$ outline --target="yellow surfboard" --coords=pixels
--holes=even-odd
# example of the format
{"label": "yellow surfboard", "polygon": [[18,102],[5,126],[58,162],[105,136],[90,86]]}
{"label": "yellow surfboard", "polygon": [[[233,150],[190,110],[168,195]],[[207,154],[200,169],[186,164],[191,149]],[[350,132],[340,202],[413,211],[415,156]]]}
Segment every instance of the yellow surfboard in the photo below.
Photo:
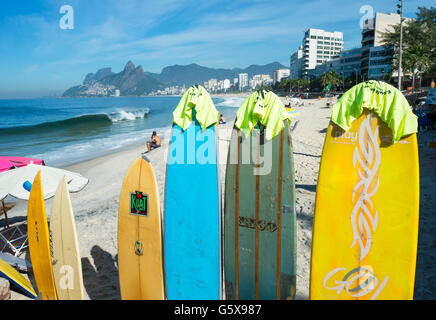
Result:
{"label": "yellow surfboard", "polygon": [[33,271],[38,290],[44,300],[57,300],[57,296],[54,282],[52,265],[50,248],[49,233],[46,213],[42,189],[40,172],[39,171],[34,180],[31,190],[28,204],[27,221],[29,249]]}
{"label": "yellow surfboard", "polygon": [[286,106],[286,110],[291,117],[297,116],[300,115],[300,112],[297,111],[291,108],[287,107]]}
{"label": "yellow surfboard", "polygon": [[0,277],[3,277],[7,279],[12,283],[19,288],[28,296],[32,298],[36,298],[38,296],[37,295],[32,286],[29,280],[27,279],[11,266],[7,263],[1,259],[0,260]]}
{"label": "yellow surfboard", "polygon": [[160,203],[157,185],[153,169],[146,157],[140,157],[131,165],[124,179],[120,197],[118,227],[118,259],[121,296],[123,300],[164,300],[163,261]]}
{"label": "yellow surfboard", "polygon": [[50,230],[52,250],[52,258],[53,272],[58,300],[84,300],[84,289],[82,271],[79,248],[76,229],[74,215],[69,194],[66,177],[64,177],[59,184],[51,207],[50,224]]}
{"label": "yellow surfboard", "polygon": [[405,137],[398,142],[392,145],[392,130],[375,114],[365,109],[364,113],[352,123],[351,129],[346,132],[331,122],[327,130],[320,167],[316,198],[313,234],[310,285],[310,299],[413,299],[417,246],[419,211],[419,174],[418,151],[416,133]]}

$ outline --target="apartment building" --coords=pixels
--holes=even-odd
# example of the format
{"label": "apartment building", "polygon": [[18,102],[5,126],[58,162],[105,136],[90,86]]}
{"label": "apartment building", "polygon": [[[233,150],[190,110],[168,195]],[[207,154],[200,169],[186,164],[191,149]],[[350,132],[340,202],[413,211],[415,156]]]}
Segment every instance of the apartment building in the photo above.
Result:
{"label": "apartment building", "polygon": [[248,74],[246,73],[241,73],[237,76],[239,76],[238,85],[239,83],[239,89],[241,90],[247,87],[248,87],[249,83],[248,78]]}
{"label": "apartment building", "polygon": [[290,75],[290,69],[278,69],[274,71],[273,78],[273,84],[277,83],[275,82],[280,82],[281,80],[289,77]]}
{"label": "apartment building", "polygon": [[[373,65],[372,68],[370,63],[371,53],[375,56],[386,54],[390,52],[393,53],[391,48],[380,48],[384,46],[382,33],[393,30],[392,26],[400,24],[400,20],[401,18],[399,14],[390,13],[388,14],[376,12],[374,18],[366,20],[364,24],[364,28],[362,31],[362,38],[361,59],[360,63],[361,73],[364,80],[375,79],[370,77],[369,69],[375,69],[374,64],[381,63],[378,61],[372,61]],[[381,75],[381,73],[377,73],[373,70],[371,73],[373,77],[376,74]],[[409,18],[404,18],[404,23],[406,23],[412,19]],[[375,47],[380,47],[377,49],[371,49]],[[383,57],[386,61],[387,56]],[[380,68],[380,72],[384,67]],[[376,57],[375,60],[379,60]]]}

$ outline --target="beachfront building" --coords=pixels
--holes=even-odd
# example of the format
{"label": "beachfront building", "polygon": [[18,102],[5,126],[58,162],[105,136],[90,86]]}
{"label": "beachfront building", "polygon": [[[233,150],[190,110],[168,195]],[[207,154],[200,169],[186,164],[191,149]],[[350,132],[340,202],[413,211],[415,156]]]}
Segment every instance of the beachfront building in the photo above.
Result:
{"label": "beachfront building", "polygon": [[229,79],[224,79],[223,82],[223,89],[226,90],[230,88],[231,84]]}
{"label": "beachfront building", "polygon": [[[377,46],[370,48],[369,54],[368,73],[367,75],[368,79],[379,80],[383,80],[383,77],[387,74],[392,74],[393,59],[394,49],[389,46]],[[396,76],[399,76],[397,71],[393,74]]]}
{"label": "beachfront building", "polygon": [[257,74],[252,77],[250,81],[250,86],[253,90],[254,89],[263,85],[268,85],[272,84],[272,80],[269,74]]}
{"label": "beachfront building", "polygon": [[271,85],[273,84],[273,80],[269,74],[262,74],[261,76],[262,84],[265,85]]}
{"label": "beachfront building", "polygon": [[[371,79],[369,74],[371,53],[371,48],[376,47],[380,47],[384,45],[383,43],[382,32],[393,31],[392,25],[396,25],[400,23],[400,15],[391,13],[388,14],[376,12],[374,18],[364,21],[362,33],[362,38],[361,42],[362,46],[361,51],[361,56],[360,67],[362,76],[364,80]],[[373,55],[382,54],[384,53],[378,53],[384,51],[387,53],[391,51],[391,48],[385,47],[386,48],[372,49]],[[409,18],[404,18],[405,24],[412,19]],[[387,59],[385,55],[385,60]]]}
{"label": "beachfront building", "polygon": [[[309,74],[309,70],[315,69],[317,65],[320,65],[339,55],[343,48],[343,33],[338,31],[330,32],[320,29],[309,28],[305,33],[302,45],[295,53],[291,55],[291,67],[294,74],[293,76],[291,71],[291,77],[298,77],[296,76],[307,77]],[[298,51],[302,49],[302,53]]]}
{"label": "beachfront building", "polygon": [[340,61],[339,64],[339,68],[336,72],[344,78],[351,77],[357,77],[360,73],[361,48],[352,48],[354,49],[345,50],[340,53],[339,57]]}
{"label": "beachfront building", "polygon": [[249,83],[248,78],[248,74],[246,73],[241,73],[237,76],[239,76],[238,85],[239,83],[239,90],[243,90],[244,88],[248,87]]}
{"label": "beachfront building", "polygon": [[209,79],[208,82],[208,88],[212,90],[213,89],[216,87],[217,87],[218,81],[217,83],[217,79]]}
{"label": "beachfront building", "polygon": [[252,89],[256,89],[256,87],[261,86],[263,82],[262,81],[261,75],[254,75],[250,81],[250,86]]}
{"label": "beachfront building", "polygon": [[316,66],[314,69],[308,70],[308,77],[313,78],[318,78],[323,74],[327,72],[329,72],[333,70],[337,73],[339,74],[340,64],[340,58],[338,57],[332,58],[334,59],[329,60],[322,64]]}
{"label": "beachfront building", "polygon": [[291,53],[290,64],[290,79],[297,79],[301,78],[302,74],[303,58],[303,47],[301,44],[300,46],[297,50],[297,51],[292,54]]}
{"label": "beachfront building", "polygon": [[335,71],[343,80],[348,77],[353,77],[353,79],[356,79],[356,83],[358,82],[358,78],[360,74],[360,68],[361,48],[352,48],[354,49],[345,50],[340,53],[338,57],[334,57],[326,62],[317,66],[313,69],[308,71],[308,76],[311,78],[318,78],[324,73],[332,71]]}
{"label": "beachfront building", "polygon": [[273,78],[273,84],[274,84],[281,81],[282,80],[289,77],[290,75],[290,69],[278,69],[274,71]]}

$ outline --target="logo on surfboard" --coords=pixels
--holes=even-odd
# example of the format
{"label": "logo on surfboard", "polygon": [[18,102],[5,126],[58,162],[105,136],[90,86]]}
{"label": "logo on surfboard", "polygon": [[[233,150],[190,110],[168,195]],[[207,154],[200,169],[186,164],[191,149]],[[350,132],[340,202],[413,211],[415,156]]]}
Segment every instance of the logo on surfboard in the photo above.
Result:
{"label": "logo on surfboard", "polygon": [[147,217],[148,215],[148,195],[144,194],[139,191],[135,191],[137,192],[130,193],[130,213],[134,215],[143,216]]}
{"label": "logo on surfboard", "polygon": [[[367,116],[362,123],[355,139],[359,141],[353,153],[353,165],[357,172],[359,177],[357,184],[353,187],[352,200],[354,205],[351,215],[351,226],[353,233],[353,240],[351,247],[359,244],[359,266],[350,271],[342,267],[335,268],[325,276],[323,284],[326,289],[335,291],[338,295],[345,290],[348,295],[354,298],[358,298],[366,295],[372,293],[370,299],[373,300],[377,298],[386,285],[389,279],[387,275],[380,284],[371,265],[360,266],[363,261],[371,251],[373,235],[378,227],[379,217],[378,212],[371,198],[376,194],[379,188],[380,182],[381,150],[378,142],[379,130],[378,126],[374,131],[371,127],[371,117]],[[327,283],[331,277],[333,278],[335,286]],[[339,278],[339,272],[346,273]],[[336,280],[332,277],[336,275]]]}

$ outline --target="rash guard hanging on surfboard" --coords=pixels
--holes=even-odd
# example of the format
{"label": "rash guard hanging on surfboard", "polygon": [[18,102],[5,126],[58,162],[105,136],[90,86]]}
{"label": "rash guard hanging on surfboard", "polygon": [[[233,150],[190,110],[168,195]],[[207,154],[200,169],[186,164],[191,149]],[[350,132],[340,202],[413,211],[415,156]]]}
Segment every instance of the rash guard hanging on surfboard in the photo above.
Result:
{"label": "rash guard hanging on surfboard", "polygon": [[216,109],[210,96],[206,90],[201,86],[191,86],[185,93],[173,113],[173,122],[184,130],[186,130],[193,121],[193,110],[195,110],[195,117],[200,125],[202,130],[204,130],[212,125],[216,124],[219,120],[219,113]]}
{"label": "rash guard hanging on surfboard", "polygon": [[347,91],[333,107],[331,120],[347,132],[351,127],[351,123],[361,116],[365,108],[374,112],[385,122],[392,131],[392,142],[395,143],[405,136],[417,132],[417,118],[413,113],[406,98],[398,89],[386,83],[374,80],[370,80],[359,84]]}
{"label": "rash guard hanging on surfboard", "polygon": [[279,97],[272,92],[263,90],[261,91],[257,91],[251,94],[244,102],[238,110],[237,114],[237,118],[235,122],[235,127],[242,131],[247,138],[248,136],[258,122],[259,123],[266,127],[266,139],[271,140],[281,132],[285,128],[284,121],[287,119],[291,120],[291,118]]}

